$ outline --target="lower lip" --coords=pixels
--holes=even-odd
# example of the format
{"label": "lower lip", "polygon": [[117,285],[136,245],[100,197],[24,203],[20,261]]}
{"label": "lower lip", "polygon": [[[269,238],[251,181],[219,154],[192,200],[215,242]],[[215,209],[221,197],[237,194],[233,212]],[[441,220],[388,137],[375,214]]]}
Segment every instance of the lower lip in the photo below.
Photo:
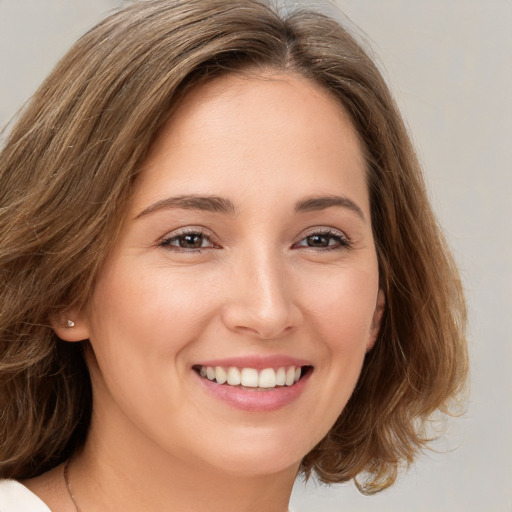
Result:
{"label": "lower lip", "polygon": [[292,386],[285,386],[273,388],[266,390],[259,388],[246,388],[221,384],[202,377],[194,371],[194,373],[208,392],[218,399],[233,407],[246,411],[253,412],[269,412],[278,410],[294,402],[300,395],[305,388],[312,372],[311,370]]}

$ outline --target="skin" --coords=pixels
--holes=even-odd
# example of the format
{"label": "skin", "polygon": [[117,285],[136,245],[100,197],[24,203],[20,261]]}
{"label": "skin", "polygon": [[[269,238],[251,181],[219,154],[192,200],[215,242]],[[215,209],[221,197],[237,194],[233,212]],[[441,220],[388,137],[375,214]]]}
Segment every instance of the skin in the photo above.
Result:
{"label": "skin", "polygon": [[[93,350],[88,360],[93,384],[94,408],[90,432],[84,450],[73,458],[70,470],[71,486],[82,511],[120,510],[285,512],[300,461],[325,435],[346,404],[356,384],[365,355],[376,340],[383,303],[378,287],[378,267],[370,220],[370,209],[362,147],[348,116],[330,94],[303,77],[268,71],[247,75],[222,77],[192,90],[164,128],[150,152],[136,187],[134,198],[114,248],[101,271],[88,309],[67,312],[76,324],[71,330],[55,324],[57,335],[70,342],[89,339]],[[314,368],[299,398],[273,412],[251,412],[238,409],[207,394],[192,366],[203,360],[239,356],[262,356],[279,354],[307,360]],[[26,484],[56,511],[72,510],[59,468]],[[186,207],[163,207],[160,202],[172,196],[216,196],[231,203],[232,211],[222,212]],[[296,205],[308,199],[335,195],[350,200],[297,212]],[[183,227],[198,233],[199,249],[184,248]]]}

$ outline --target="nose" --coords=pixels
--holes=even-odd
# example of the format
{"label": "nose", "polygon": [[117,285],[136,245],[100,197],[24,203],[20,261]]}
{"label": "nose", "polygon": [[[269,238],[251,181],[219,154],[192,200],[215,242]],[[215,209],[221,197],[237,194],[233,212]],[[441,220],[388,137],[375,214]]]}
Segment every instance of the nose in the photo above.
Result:
{"label": "nose", "polygon": [[301,323],[303,319],[301,309],[297,303],[293,280],[287,274],[284,263],[278,257],[261,253],[250,258],[241,259],[236,266],[230,279],[229,291],[222,312],[222,319],[227,328],[233,331],[264,340],[277,339],[295,330]]}

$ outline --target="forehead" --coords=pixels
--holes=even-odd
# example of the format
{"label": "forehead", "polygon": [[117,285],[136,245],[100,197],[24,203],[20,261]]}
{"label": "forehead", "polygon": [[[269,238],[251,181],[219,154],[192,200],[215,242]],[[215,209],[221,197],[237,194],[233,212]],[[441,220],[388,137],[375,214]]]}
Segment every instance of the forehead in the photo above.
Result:
{"label": "forehead", "polygon": [[366,166],[361,143],[349,117],[337,99],[328,91],[304,77],[278,72],[264,71],[241,75],[227,75],[210,81],[195,88],[184,98],[155,141],[144,164],[136,192],[136,202],[156,200],[166,187],[169,194],[208,194],[213,190],[220,195],[243,192],[247,197],[258,192],[258,183],[272,183],[275,188],[284,191],[307,189],[310,195],[331,193],[334,185],[344,193],[352,193],[367,201],[365,172]]}

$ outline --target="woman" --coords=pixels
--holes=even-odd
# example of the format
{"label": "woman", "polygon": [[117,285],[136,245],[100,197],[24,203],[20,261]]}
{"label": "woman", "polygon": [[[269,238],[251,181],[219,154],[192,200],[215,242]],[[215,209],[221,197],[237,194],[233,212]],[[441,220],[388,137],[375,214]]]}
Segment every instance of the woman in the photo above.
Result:
{"label": "woman", "polygon": [[410,463],[426,443],[425,424],[436,410],[446,411],[465,380],[464,304],[457,273],[428,203],[418,164],[399,114],[376,67],[349,34],[333,20],[312,12],[281,13],[255,0],[152,0],[136,3],[106,19],[77,42],[39,89],[7,140],[0,162],[1,302],[1,402],[0,495],[9,511],[24,501],[33,511],[156,510],[286,511],[295,475],[316,473],[327,483],[355,480],[363,493],[374,493],[394,483],[399,465]]}

